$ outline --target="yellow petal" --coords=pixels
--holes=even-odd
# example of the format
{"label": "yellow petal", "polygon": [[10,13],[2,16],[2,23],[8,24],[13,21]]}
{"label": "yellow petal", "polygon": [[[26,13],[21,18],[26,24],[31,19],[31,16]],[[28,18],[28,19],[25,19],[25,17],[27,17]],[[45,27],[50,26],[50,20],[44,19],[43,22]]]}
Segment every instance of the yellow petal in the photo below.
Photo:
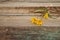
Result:
{"label": "yellow petal", "polygon": [[48,19],[48,13],[45,13],[44,18],[47,19]]}
{"label": "yellow petal", "polygon": [[36,23],[34,22],[38,19],[35,18],[33,18],[31,19],[32,23]]}
{"label": "yellow petal", "polygon": [[37,20],[36,23],[38,25],[42,25],[43,24],[42,20]]}

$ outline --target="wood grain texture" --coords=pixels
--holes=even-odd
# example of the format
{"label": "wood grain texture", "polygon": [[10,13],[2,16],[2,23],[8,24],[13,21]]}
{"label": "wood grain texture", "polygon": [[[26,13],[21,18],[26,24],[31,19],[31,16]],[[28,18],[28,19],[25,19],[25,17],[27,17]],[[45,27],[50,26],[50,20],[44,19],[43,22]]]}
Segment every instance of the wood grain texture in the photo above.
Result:
{"label": "wood grain texture", "polygon": [[34,2],[39,3],[40,2],[44,3],[45,2],[49,3],[52,2],[57,2],[55,3],[60,2],[60,0],[0,0],[0,2]]}
{"label": "wood grain texture", "polygon": [[[7,27],[12,26],[14,27],[19,26],[17,27],[23,26],[27,27],[28,26],[30,27],[35,26],[39,26],[31,23],[31,18],[33,17],[37,17],[35,16],[0,16],[0,26],[9,26]],[[46,27],[51,26],[51,27],[53,26],[57,27],[55,26],[59,27],[60,25],[60,18],[54,19],[49,18],[48,20],[47,20],[43,18],[42,17],[43,23],[42,27],[43,26],[48,26]],[[40,16],[36,18],[42,19],[40,17]]]}
{"label": "wood grain texture", "polygon": [[0,16],[2,14],[6,14],[4,15],[9,14],[31,14],[29,13],[34,14],[42,14],[46,12],[38,13],[34,13],[35,10],[43,8],[46,9],[48,9],[51,14],[59,14],[60,16],[60,7],[0,7]]}
{"label": "wood grain texture", "polygon": [[[0,0],[0,40],[60,40],[60,4],[60,0]],[[48,18],[48,20],[47,20],[43,18],[42,17],[43,22],[44,22],[42,26],[39,26],[31,23],[31,19],[32,17],[36,17],[40,19],[41,19],[41,18],[40,14],[44,14],[42,13],[32,13],[32,11],[36,11],[34,10],[38,8],[37,7],[41,8],[42,5],[42,7],[46,7],[55,6],[47,9],[53,14],[53,15],[58,14],[57,16],[59,16],[57,19]],[[37,16],[38,15],[40,16]]]}
{"label": "wood grain texture", "polygon": [[[21,27],[17,28],[19,27],[4,27],[0,26],[0,40],[48,40],[49,39],[50,40],[52,36],[52,39],[55,40],[60,40],[60,27],[55,28],[57,27],[26,27],[28,28]],[[51,34],[50,36],[48,35]]]}
{"label": "wood grain texture", "polygon": [[59,7],[60,6],[60,2],[54,3],[55,2],[51,3],[43,3],[39,2],[39,3],[27,2],[0,2],[0,7],[50,7],[48,6],[53,7]]}
{"label": "wood grain texture", "polygon": [[[59,17],[56,19],[49,18],[48,20],[47,20],[43,18],[42,17],[42,14],[44,13],[32,13],[30,12],[34,10],[38,8],[37,7],[33,8],[34,7],[27,7],[29,8],[25,7],[26,8],[20,7],[22,8],[18,7],[20,8],[14,7],[16,8],[10,7],[1,7],[0,10],[0,26],[13,26],[14,27],[19,26],[17,27],[22,26],[27,26],[25,27],[30,26],[30,27],[33,26],[38,26],[36,25],[31,23],[31,19],[32,17],[36,17],[40,19],[41,19],[41,17],[43,21],[44,22],[42,26],[56,26],[54,27],[58,26],[59,28],[60,24],[60,17]],[[56,16],[60,16],[60,7],[53,7],[49,8],[48,6],[48,10],[52,13],[50,14],[56,15],[54,14],[59,14]],[[39,6],[38,10],[40,8]],[[41,16],[40,17],[40,15],[41,15]]]}

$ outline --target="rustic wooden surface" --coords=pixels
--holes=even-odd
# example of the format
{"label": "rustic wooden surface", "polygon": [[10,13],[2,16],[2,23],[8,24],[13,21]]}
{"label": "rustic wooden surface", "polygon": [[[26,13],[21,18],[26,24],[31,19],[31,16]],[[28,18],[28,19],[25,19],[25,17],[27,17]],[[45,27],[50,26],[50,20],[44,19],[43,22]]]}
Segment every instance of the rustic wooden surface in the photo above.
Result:
{"label": "rustic wooden surface", "polygon": [[[25,8],[21,8],[21,9],[20,8],[17,8],[15,9],[15,8],[7,8],[8,7],[4,8],[4,7],[0,8],[0,40],[60,40],[60,17],[58,17],[57,19],[52,19],[50,18],[47,21],[46,19],[43,19],[44,23],[42,26],[38,26],[31,23],[31,21],[30,21],[32,17],[37,17],[40,18],[40,16],[37,16],[37,13],[35,14],[34,13],[30,13],[30,10],[34,9],[33,10],[36,8],[30,8],[28,9],[28,8],[26,9]],[[51,8],[50,12],[52,10],[52,12],[51,13],[57,14],[60,15],[60,9],[59,8]],[[31,16],[32,14],[36,15],[36,16]],[[28,15],[25,15],[25,14],[28,14]],[[53,11],[52,9],[54,9]],[[23,9],[24,11],[22,11]],[[22,15],[22,13],[24,14]],[[21,10],[21,13],[20,10]],[[29,10],[29,9],[31,9]],[[9,10],[7,11],[7,10]],[[8,11],[10,11],[8,12]],[[50,8],[49,8],[50,9]],[[26,10],[26,11],[25,11]],[[30,13],[30,14],[29,14]],[[21,16],[22,15],[22,16]],[[25,15],[25,16],[24,15]],[[30,16],[29,16],[30,15]]]}
{"label": "rustic wooden surface", "polygon": [[35,3],[31,2],[33,3],[27,2],[3,2],[5,3],[0,3],[0,7],[41,7],[39,6],[44,7],[50,7],[48,6],[55,7],[59,7],[60,5],[60,3]]}
{"label": "rustic wooden surface", "polygon": [[0,26],[0,40],[60,40],[60,27],[21,27],[23,26],[19,27],[6,27]]}
{"label": "rustic wooden surface", "polygon": [[[31,23],[31,18],[36,16],[0,16],[0,26],[9,26],[7,27],[12,26],[14,27],[19,26],[17,27],[23,26],[27,27],[28,26],[32,27],[33,26],[39,26]],[[59,28],[60,24],[60,18],[56,19],[52,19],[50,18],[47,20],[43,18],[42,17],[43,23],[42,27],[43,26],[56,26],[54,27],[58,26]],[[41,19],[40,16],[37,18]]]}
{"label": "rustic wooden surface", "polygon": [[0,0],[0,2],[34,2],[38,3],[43,2],[41,3],[46,2],[50,2],[48,3],[53,2],[60,2],[60,0]]}
{"label": "rustic wooden surface", "polygon": [[[60,40],[60,17],[56,19],[52,19],[50,18],[48,20],[43,19],[44,23],[42,26],[38,26],[31,23],[31,19],[32,17],[38,17],[40,19],[41,16],[36,16],[43,13],[31,13],[32,9],[34,10],[35,8],[30,8],[28,9],[28,8],[22,8],[20,9],[20,8],[7,8],[8,7],[4,8],[4,7],[0,8],[0,40]],[[51,13],[53,13],[53,15],[56,14],[60,15],[60,8],[59,7],[58,8],[48,8],[51,11]],[[23,12],[22,10],[24,10]],[[29,9],[31,9],[29,10]],[[8,11],[7,10],[8,10]],[[31,11],[30,11],[31,10]],[[21,12],[20,11],[21,11]],[[28,15],[27,14],[28,14]],[[30,16],[29,16],[30,15]],[[34,16],[35,15],[35,16]]]}
{"label": "rustic wooden surface", "polygon": [[[46,20],[46,19],[43,18],[43,16],[40,16],[40,14],[44,14],[44,13],[32,13],[31,11],[35,10],[36,8],[33,8],[33,7],[32,8],[8,8],[6,7],[4,8],[4,7],[0,8],[0,26],[13,26],[16,27],[16,26],[38,26],[31,23],[31,18],[36,17],[40,19],[42,18],[43,22],[44,22],[42,26],[60,26],[60,17],[57,18],[55,19],[50,18]],[[51,14],[53,14],[53,15],[57,14],[57,16],[60,16],[60,7],[57,8],[58,7],[48,8],[48,9],[51,12]],[[38,16],[39,15],[39,16]]]}
{"label": "rustic wooden surface", "polygon": [[[35,10],[42,8],[47,8],[51,13],[52,14],[56,15],[54,14],[56,14],[60,15],[60,7],[0,7],[0,15],[2,15],[13,14],[13,15],[16,14],[34,14],[38,15],[39,14],[43,14],[45,12],[41,13],[34,13]],[[57,12],[58,12],[59,13],[57,13]]]}

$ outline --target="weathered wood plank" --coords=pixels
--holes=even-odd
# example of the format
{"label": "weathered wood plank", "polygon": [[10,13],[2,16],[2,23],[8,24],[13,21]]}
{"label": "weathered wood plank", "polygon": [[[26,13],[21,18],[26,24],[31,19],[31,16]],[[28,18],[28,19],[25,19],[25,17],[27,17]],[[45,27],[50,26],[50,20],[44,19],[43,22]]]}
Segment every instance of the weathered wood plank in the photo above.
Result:
{"label": "weathered wood plank", "polygon": [[44,7],[49,7],[49,6],[53,7],[57,7],[60,6],[60,3],[36,3],[30,2],[32,3],[28,2],[8,2],[4,3],[0,3],[0,7],[41,7],[39,6],[43,7],[46,6]]}
{"label": "weathered wood plank", "polygon": [[[44,3],[42,4],[42,3],[40,4],[40,3],[28,3],[28,4],[27,3],[19,3],[19,2],[17,2],[15,3],[14,1],[16,0],[12,0],[13,2],[10,2],[8,3],[8,1],[4,3],[2,3],[0,4],[0,7],[2,7],[2,9],[0,8],[0,40],[60,40],[60,17],[56,19],[51,19],[50,17],[49,19],[46,20],[46,19],[42,18],[43,21],[44,22],[42,26],[37,26],[37,25],[31,23],[31,19],[32,17],[36,17],[40,19],[41,18],[41,16],[29,16],[29,15],[33,15],[33,14],[29,14],[29,11],[32,10],[31,8],[30,10],[27,9],[25,10],[24,8],[22,12],[22,9],[19,9],[19,8],[15,9],[14,8],[8,8],[8,9],[6,9],[7,7],[21,7],[24,6],[24,7],[40,7],[40,6],[43,6],[43,4],[44,4],[45,7],[47,5],[47,6],[52,6],[53,5],[53,6],[60,6],[59,2],[58,4],[57,3],[56,4],[53,3],[52,5],[51,4],[48,4],[49,3],[45,4]],[[20,14],[24,12],[24,13],[28,13],[28,16],[20,16]],[[28,0],[28,2],[31,2],[31,1],[34,2],[34,0]],[[59,13],[58,13],[58,11],[56,12],[56,15],[57,13],[59,14],[60,13],[60,10],[58,9],[57,10],[59,10]],[[41,0],[35,0],[36,2],[40,1],[41,2]],[[26,0],[20,0],[20,2],[22,1],[26,1]],[[5,1],[5,0],[2,0],[2,1]],[[3,8],[3,7],[6,7],[6,8]],[[37,14],[34,14],[34,15],[37,15]],[[49,0],[49,2],[51,1]],[[19,0],[16,1],[19,1]],[[53,0],[56,1],[56,0]],[[45,0],[46,1],[46,0]],[[47,1],[48,2],[48,1]],[[14,2],[14,3],[13,2]],[[34,10],[34,9],[33,9]],[[55,10],[55,9],[54,9]],[[26,11],[26,12],[25,12]],[[25,15],[25,14],[24,14]],[[38,15],[39,15],[39,14]]]}
{"label": "weathered wood plank", "polygon": [[[29,12],[32,11],[36,9],[36,6],[35,8],[31,7],[33,8],[15,8],[7,7],[9,8],[5,7],[6,8],[2,7],[1,9],[0,7],[0,26],[38,26],[31,23],[31,18],[34,17],[38,17],[40,19],[41,16],[39,16],[43,13],[33,13]],[[43,24],[42,26],[60,26],[60,18],[54,19],[49,18],[48,20],[42,19],[44,23]],[[57,17],[59,15],[60,17],[60,7],[55,7],[51,8],[49,10],[49,8],[47,9],[53,13],[50,14],[54,14],[52,15],[58,14]]]}
{"label": "weathered wood plank", "polygon": [[[0,26],[9,26],[7,27],[11,26],[15,27],[19,26],[17,27],[23,26],[27,27],[28,26],[32,27],[33,26],[38,26],[36,25],[31,23],[31,19],[32,17],[36,17],[40,19],[41,19],[41,17],[39,16],[0,16]],[[42,19],[43,21],[43,25],[41,26],[48,26],[46,27],[51,26],[56,26],[54,27],[58,26],[59,28],[60,24],[60,18],[54,19],[48,18],[50,19],[45,20],[47,19],[42,18]]]}
{"label": "weathered wood plank", "polygon": [[33,11],[37,11],[36,10],[41,8],[48,9],[48,10],[50,13],[51,14],[56,15],[54,14],[60,15],[60,7],[0,7],[0,15],[10,15],[14,14],[12,15],[24,14],[32,14],[30,15],[36,14],[36,15],[40,14],[44,14],[46,12],[44,11],[40,13],[36,13]]}
{"label": "weathered wood plank", "polygon": [[21,27],[17,28],[19,27],[4,27],[0,26],[0,40],[34,40],[32,39],[37,40],[44,40],[42,39],[46,40],[50,39],[49,40],[51,39],[51,36],[53,40],[60,40],[60,27],[55,28],[57,27],[26,27],[28,28]]}
{"label": "weathered wood plank", "polygon": [[41,3],[48,2],[46,3],[50,2],[48,3],[53,2],[57,2],[55,3],[60,2],[60,0],[0,0],[0,2],[34,2],[38,3],[43,2]]}

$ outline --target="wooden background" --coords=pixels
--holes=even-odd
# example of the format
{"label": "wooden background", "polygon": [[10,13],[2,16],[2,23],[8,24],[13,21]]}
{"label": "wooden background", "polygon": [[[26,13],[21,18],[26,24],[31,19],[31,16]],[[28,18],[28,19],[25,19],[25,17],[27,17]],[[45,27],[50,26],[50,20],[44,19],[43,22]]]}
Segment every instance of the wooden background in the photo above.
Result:
{"label": "wooden background", "polygon": [[[47,7],[51,13],[53,15],[59,16],[56,19],[50,18],[46,20],[46,19],[42,18],[43,21],[45,23],[42,26],[39,26],[31,23],[31,19],[32,17],[37,17],[37,18],[41,19],[41,15],[44,14],[44,12],[43,13],[33,13],[32,11],[34,11],[35,9],[37,9],[37,8],[42,8],[40,7],[41,5],[39,5],[40,3],[32,7],[31,4],[29,3],[30,4],[28,8],[28,5],[26,5],[27,3],[25,4],[23,3],[25,7],[23,7],[18,5],[18,7],[15,2],[18,2],[18,0],[16,1],[15,0],[12,0],[8,2],[8,0],[7,1],[3,0],[0,2],[0,40],[60,40],[60,6],[59,7]],[[32,1],[32,2],[35,1],[36,2],[37,1],[37,2],[40,1],[41,2],[41,0],[27,0],[27,1],[31,2]],[[59,2],[60,0],[54,0],[54,1]],[[26,0],[20,0],[20,2],[22,1],[22,2]],[[32,3],[32,5],[34,4]],[[21,3],[20,5],[22,5]],[[47,1],[50,2],[50,1]],[[19,3],[16,3],[19,4]],[[12,5],[12,4],[14,4]],[[12,1],[13,1],[13,2]],[[45,2],[45,1],[44,2]],[[12,3],[11,2],[12,2]],[[15,5],[15,6],[14,5]],[[26,6],[25,6],[26,5]],[[38,6],[37,5],[38,5]],[[27,7],[26,7],[27,6]]]}

